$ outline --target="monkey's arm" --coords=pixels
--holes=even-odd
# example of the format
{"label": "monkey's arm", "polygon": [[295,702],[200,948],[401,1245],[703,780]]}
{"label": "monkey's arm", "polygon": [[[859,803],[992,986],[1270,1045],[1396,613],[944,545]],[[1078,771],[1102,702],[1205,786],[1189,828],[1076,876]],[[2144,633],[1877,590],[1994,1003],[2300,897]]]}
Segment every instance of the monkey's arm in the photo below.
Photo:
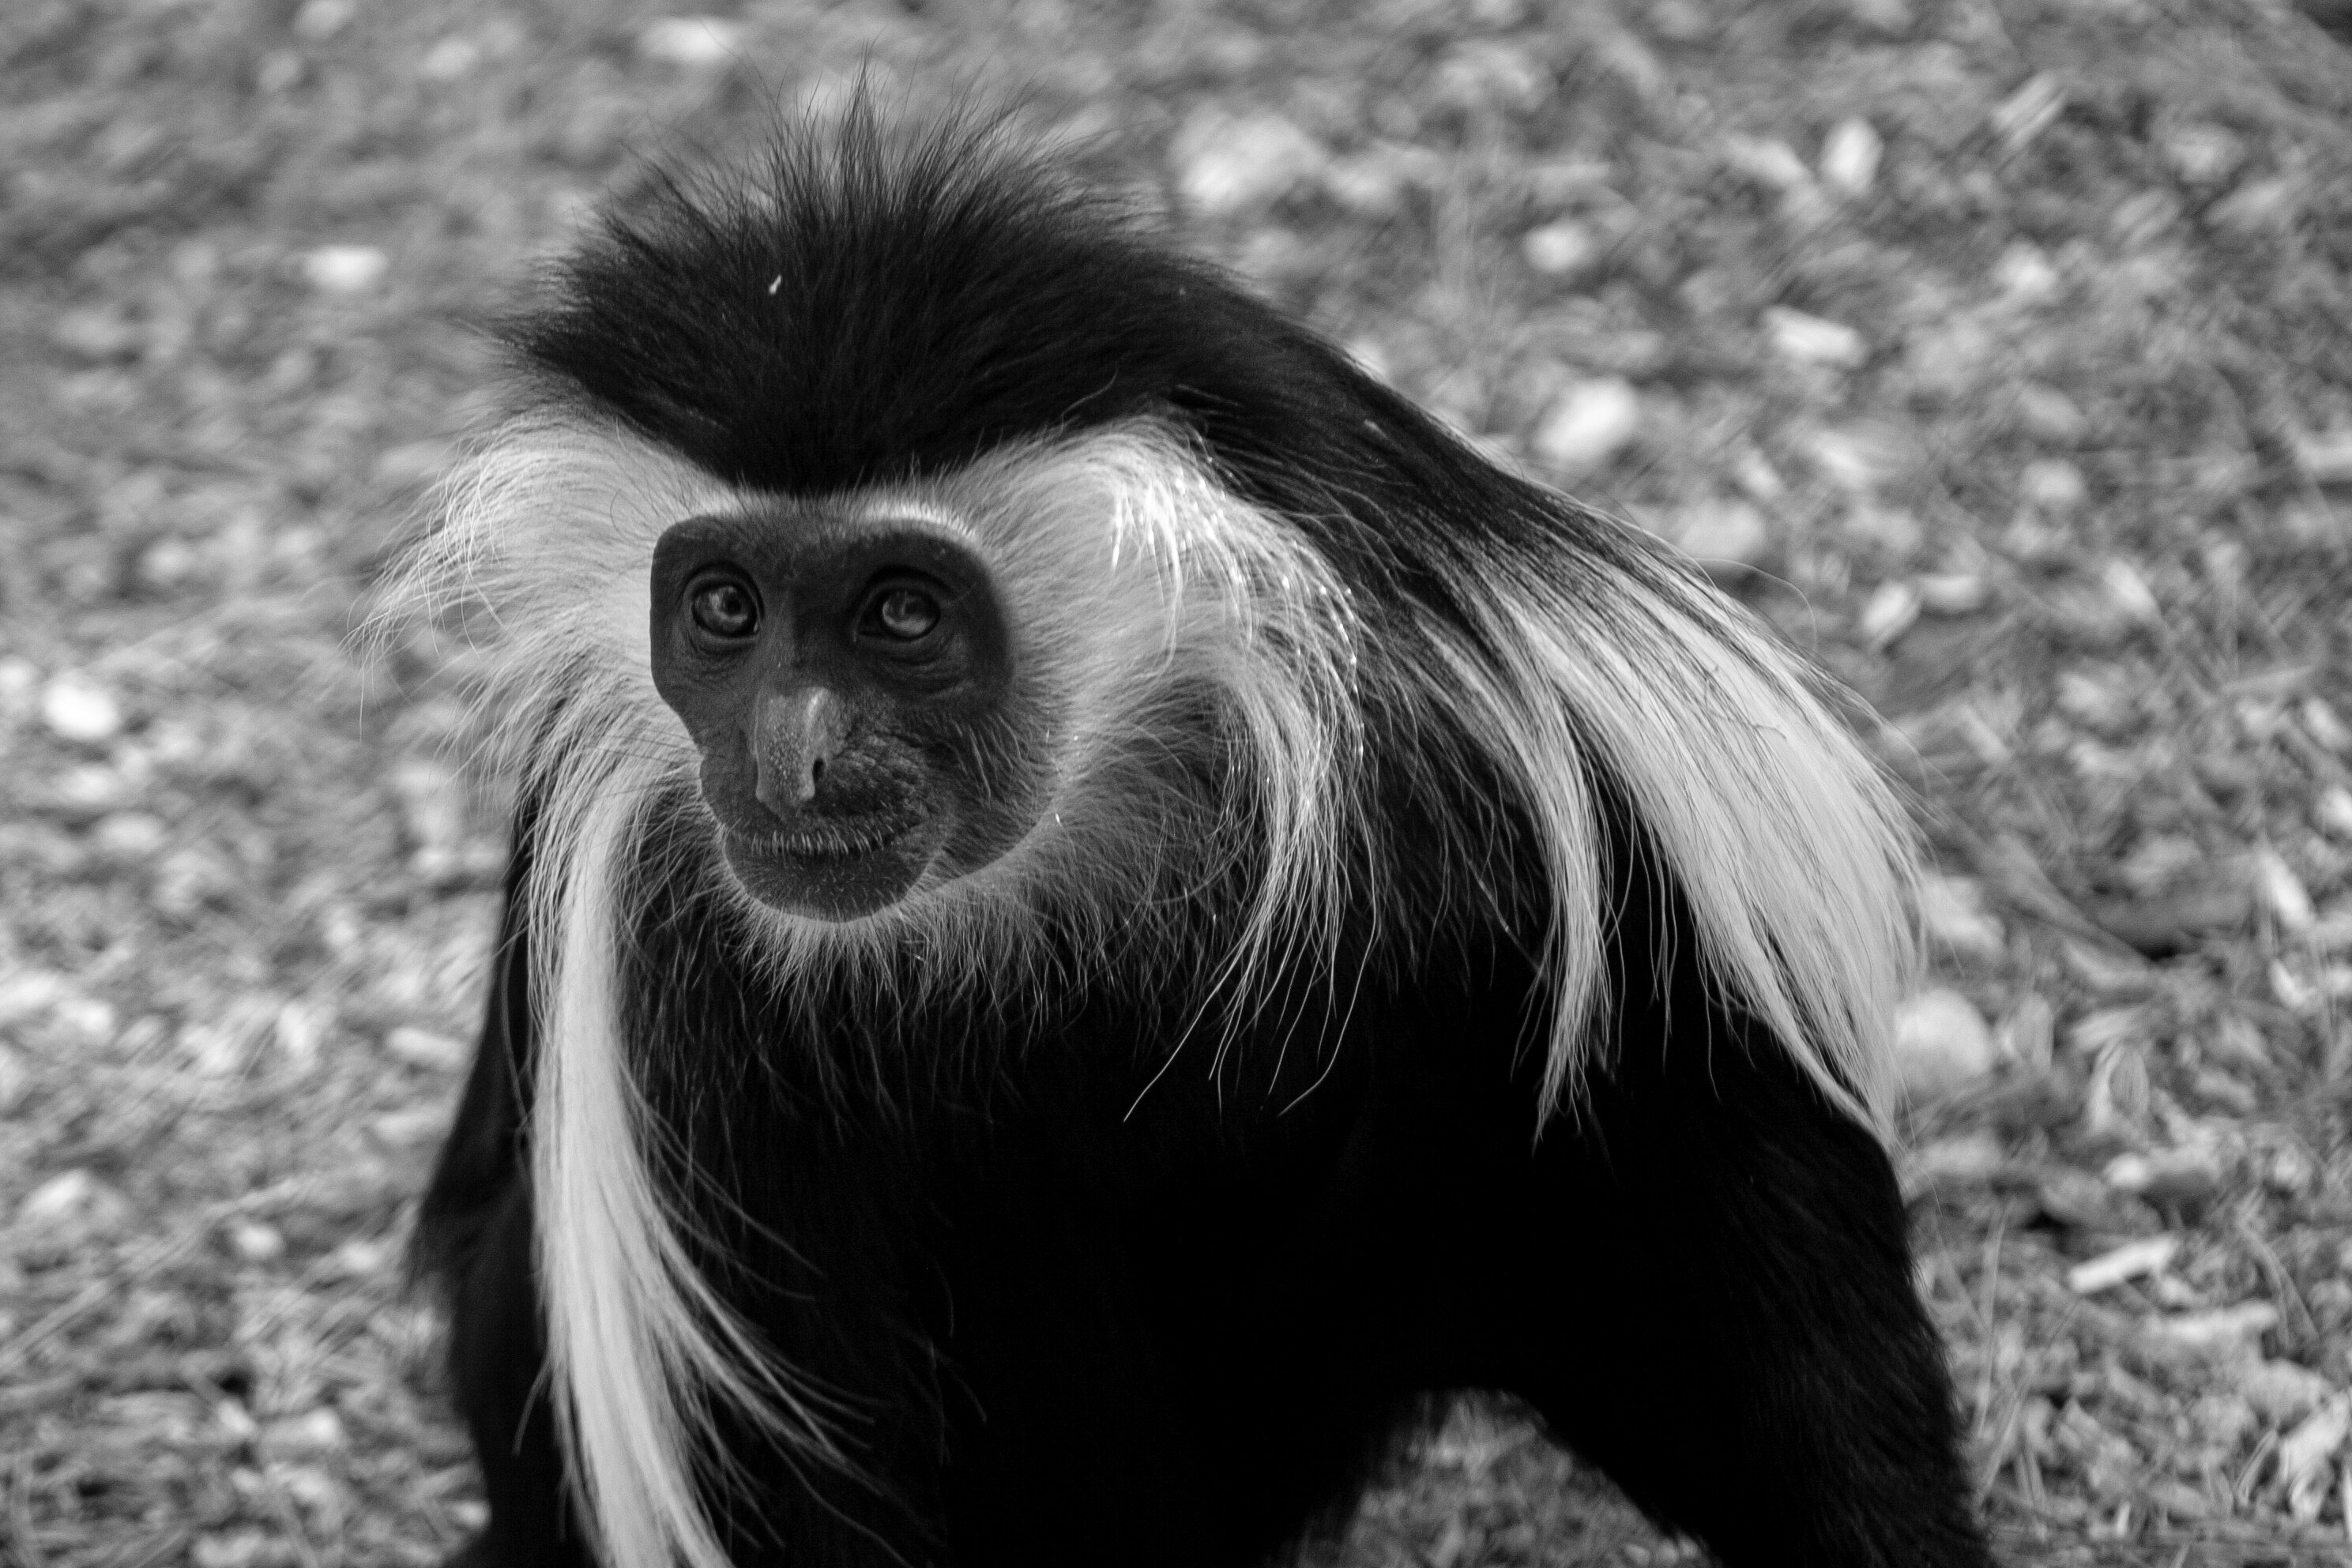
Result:
{"label": "monkey's arm", "polygon": [[449,1365],[457,1405],[472,1430],[491,1507],[491,1523],[449,1561],[452,1568],[587,1568],[583,1532],[570,1511],[551,1408],[541,1389],[545,1356],[533,1259],[533,1215],[526,1133],[537,1038],[530,1006],[529,888],[533,855],[533,811],[518,812],[482,1030],[457,1113],[422,1205],[411,1265],[440,1292],[450,1312]]}
{"label": "monkey's arm", "polygon": [[531,815],[527,810],[517,818],[499,939],[493,953],[485,1019],[455,1120],[421,1207],[413,1262],[418,1274],[453,1290],[467,1272],[487,1226],[526,1173],[524,1125],[536,1040],[529,1007],[529,957],[525,931],[528,886],[531,859]]}

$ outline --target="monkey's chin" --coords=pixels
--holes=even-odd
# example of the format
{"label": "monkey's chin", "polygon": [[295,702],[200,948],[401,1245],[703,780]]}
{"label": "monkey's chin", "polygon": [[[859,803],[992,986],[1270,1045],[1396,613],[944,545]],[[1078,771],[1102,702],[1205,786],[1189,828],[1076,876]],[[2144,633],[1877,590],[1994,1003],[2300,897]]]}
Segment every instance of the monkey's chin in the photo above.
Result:
{"label": "monkey's chin", "polygon": [[724,829],[720,844],[730,873],[751,898],[782,913],[834,923],[845,923],[880,913],[901,900],[932,866],[945,836],[945,824],[927,818],[875,828],[826,826],[794,833],[754,835]]}

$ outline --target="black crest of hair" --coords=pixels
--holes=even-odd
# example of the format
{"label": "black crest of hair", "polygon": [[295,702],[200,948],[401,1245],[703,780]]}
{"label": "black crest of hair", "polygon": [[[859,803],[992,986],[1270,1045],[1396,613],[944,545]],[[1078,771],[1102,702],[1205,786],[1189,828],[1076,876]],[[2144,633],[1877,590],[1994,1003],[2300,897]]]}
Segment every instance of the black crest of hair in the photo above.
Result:
{"label": "black crest of hair", "polygon": [[[1377,799],[1411,880],[1421,810],[1462,813],[1492,842],[1498,896],[1446,906],[1456,927],[1382,956],[1298,952],[1261,1009],[1237,1009],[1218,1071],[1162,1071],[1193,1013],[1155,983],[1094,985],[1072,964],[1068,992],[1013,1024],[950,992],[827,999],[757,957],[690,805],[665,805],[622,857],[613,980],[654,1172],[699,1276],[829,1412],[848,1462],[833,1466],[719,1403],[694,1479],[726,1556],[744,1567],[1253,1568],[1331,1532],[1460,1392],[1498,1395],[1732,1568],[1985,1568],[1940,1344],[1915,1291],[1904,1206],[1883,1144],[1710,968],[1693,898],[1622,781],[1598,776],[1606,996],[1574,1108],[1533,1139],[1553,1001],[1540,954],[1538,830],[1467,745],[1450,787]],[[861,106],[838,130],[789,133],[767,161],[730,177],[677,178],[586,245],[507,337],[538,400],[590,428],[618,428],[749,494],[822,499],[954,472],[989,455],[1139,421],[1176,429],[1215,482],[1300,533],[1364,599],[1370,636],[1415,646],[1435,625],[1492,643],[1465,561],[1570,558],[1569,597],[1681,570],[1618,527],[1497,468],[1318,336],[1066,181],[991,121],[898,131]],[[561,801],[526,800],[478,1056],[422,1214],[419,1255],[452,1309],[452,1380],[483,1466],[490,1521],[454,1560],[467,1568],[586,1568],[594,1537],[551,1403],[532,1113],[553,1040],[533,998],[556,902],[530,894]],[[1440,746],[1391,716],[1366,727],[1371,745]]]}
{"label": "black crest of hair", "polygon": [[1445,589],[1412,563],[1454,553],[1462,534],[1574,530],[1580,549],[1624,570],[1654,570],[1630,537],[1494,466],[1325,339],[1244,290],[1223,270],[1165,246],[1119,204],[1066,178],[998,120],[967,113],[917,131],[891,126],[861,99],[842,125],[782,131],[765,164],[731,174],[668,177],[554,274],[550,302],[509,327],[509,346],[555,395],[576,398],[733,485],[785,495],[822,495],[950,471],[1009,443],[1075,433],[1142,416],[1173,419],[1196,438],[1235,489],[1295,518],[1345,570],[1444,612]]}

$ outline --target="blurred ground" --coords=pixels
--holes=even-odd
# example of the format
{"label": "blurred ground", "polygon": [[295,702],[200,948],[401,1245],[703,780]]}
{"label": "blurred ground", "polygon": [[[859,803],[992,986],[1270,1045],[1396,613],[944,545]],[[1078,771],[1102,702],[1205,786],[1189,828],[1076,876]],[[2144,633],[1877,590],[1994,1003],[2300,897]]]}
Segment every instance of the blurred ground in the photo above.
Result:
{"label": "blurred ground", "polygon": [[[1943,992],[1913,1009],[1911,1154],[1923,1285],[1952,1342],[1985,1504],[2017,1563],[2297,1563],[2352,1561],[2352,53],[2291,6],[2263,0],[1270,1],[1255,4],[752,5],[707,26],[605,0],[15,0],[0,12],[0,1556],[28,1568],[429,1563],[478,1512],[397,1260],[408,1207],[455,1092],[493,913],[499,805],[445,759],[458,717],[416,653],[364,674],[348,642],[369,577],[485,402],[479,319],[649,151],[739,144],[772,110],[847,81],[1013,86],[1090,162],[1479,439],[1681,540],[1886,716],[1873,740],[1914,788],[1942,872],[1926,899]],[[1387,1565],[1660,1562],[1680,1555],[1506,1417],[1471,1411],[1359,1523],[1348,1561]]]}

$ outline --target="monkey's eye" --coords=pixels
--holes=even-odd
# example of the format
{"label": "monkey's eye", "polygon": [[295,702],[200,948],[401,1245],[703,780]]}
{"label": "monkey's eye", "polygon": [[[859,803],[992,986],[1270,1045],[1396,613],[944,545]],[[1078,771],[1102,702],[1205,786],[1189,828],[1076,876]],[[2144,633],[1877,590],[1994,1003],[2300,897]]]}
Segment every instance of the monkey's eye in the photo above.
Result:
{"label": "monkey's eye", "polygon": [[914,642],[929,634],[940,622],[942,612],[939,601],[929,593],[916,588],[896,587],[879,593],[870,601],[862,629],[897,641]]}
{"label": "monkey's eye", "polygon": [[689,601],[689,611],[697,625],[711,636],[736,641],[750,636],[757,630],[760,619],[759,604],[751,591],[740,582],[722,580],[707,582],[694,591]]}

